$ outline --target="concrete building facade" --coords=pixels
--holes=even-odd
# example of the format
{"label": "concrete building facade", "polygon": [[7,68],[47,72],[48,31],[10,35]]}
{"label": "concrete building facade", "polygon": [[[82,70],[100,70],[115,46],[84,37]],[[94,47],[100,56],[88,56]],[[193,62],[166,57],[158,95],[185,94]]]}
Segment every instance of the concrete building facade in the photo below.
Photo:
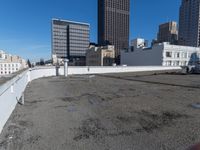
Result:
{"label": "concrete building facade", "polygon": [[56,54],[56,57],[60,59],[67,58],[69,59],[71,65],[85,65],[86,50],[88,49],[89,45],[90,25],[86,23],[75,22],[66,20],[52,19],[52,59]]}
{"label": "concrete building facade", "polygon": [[178,42],[178,27],[177,22],[173,21],[172,22],[168,22],[160,25],[159,28],[158,34],[157,37],[157,43],[169,42],[171,44],[177,44]]}
{"label": "concrete building facade", "polygon": [[120,54],[120,49],[124,49],[129,47],[129,36],[130,8],[130,0],[98,0],[98,44],[101,45],[114,45],[115,47],[115,55],[117,58]]}
{"label": "concrete building facade", "polygon": [[5,51],[0,50],[0,75],[6,75],[11,74],[18,71],[28,67],[26,62],[27,61],[18,56],[13,56],[4,52]]}
{"label": "concrete building facade", "polygon": [[135,66],[183,66],[192,65],[200,61],[200,48],[187,46],[171,45],[170,43],[164,42],[165,43],[161,43],[153,45],[154,46],[150,48],[142,47],[137,47],[138,43],[137,45],[132,45],[134,46],[134,50],[128,49],[130,50],[125,51],[121,51],[121,61],[122,65]]}
{"label": "concrete building facade", "polygon": [[180,9],[179,26],[179,44],[181,45],[199,47],[200,45],[200,1],[198,0],[182,0],[182,3]]}
{"label": "concrete building facade", "polygon": [[87,50],[86,57],[86,65],[89,66],[111,66],[113,65],[115,61],[114,62],[115,58],[115,49],[113,45],[103,46],[99,46],[91,45],[89,49]]}

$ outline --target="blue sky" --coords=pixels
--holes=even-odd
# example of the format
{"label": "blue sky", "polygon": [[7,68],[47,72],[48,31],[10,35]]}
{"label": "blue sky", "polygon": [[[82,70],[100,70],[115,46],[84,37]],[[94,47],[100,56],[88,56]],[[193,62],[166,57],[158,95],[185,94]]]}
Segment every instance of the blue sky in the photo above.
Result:
{"label": "blue sky", "polygon": [[[82,22],[90,23],[91,27],[91,31],[90,38],[91,42],[97,42],[97,0],[0,0],[0,48],[12,54],[16,54],[21,56],[27,59],[36,60],[43,58],[47,59],[50,58],[51,50],[51,18],[58,18]],[[130,26],[131,28],[130,39],[133,39],[137,37],[141,37],[146,39],[151,40],[156,37],[158,26],[161,23],[173,20],[178,22],[179,10],[181,0],[131,0],[131,22]]]}

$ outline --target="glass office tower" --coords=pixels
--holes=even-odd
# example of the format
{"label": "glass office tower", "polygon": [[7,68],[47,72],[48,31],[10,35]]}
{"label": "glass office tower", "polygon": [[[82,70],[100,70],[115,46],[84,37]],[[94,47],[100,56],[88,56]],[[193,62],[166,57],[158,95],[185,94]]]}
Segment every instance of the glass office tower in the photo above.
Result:
{"label": "glass office tower", "polygon": [[56,55],[58,59],[59,58],[67,58],[70,60],[70,64],[79,65],[83,65],[85,64],[86,50],[88,49],[89,45],[89,39],[90,25],[86,23],[75,22],[66,20],[52,19],[52,55]]}

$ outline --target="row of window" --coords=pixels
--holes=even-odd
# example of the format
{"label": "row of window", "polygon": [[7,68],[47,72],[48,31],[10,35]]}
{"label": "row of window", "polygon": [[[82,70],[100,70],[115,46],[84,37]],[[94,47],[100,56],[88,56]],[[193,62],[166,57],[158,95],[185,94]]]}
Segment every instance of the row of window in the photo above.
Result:
{"label": "row of window", "polygon": [[0,75],[12,74],[11,73],[13,72],[10,71],[6,72],[8,71],[3,72],[3,71],[0,72],[1,74]]}
{"label": "row of window", "polygon": [[[70,25],[70,30],[82,30],[89,31],[89,26],[85,26],[75,25]],[[54,31],[57,30],[55,31],[62,30],[66,30],[67,29],[67,25],[53,25],[53,29]]]}
{"label": "row of window", "polygon": [[66,29],[66,26],[62,25],[55,25],[54,23],[53,27],[53,31],[54,30],[58,29],[56,30],[62,30]]}
{"label": "row of window", "polygon": [[70,37],[76,37],[79,38],[77,37],[82,38],[89,38],[89,34],[75,33],[70,33]]}
{"label": "row of window", "polygon": [[20,65],[18,64],[0,64],[0,67],[18,67]]}
{"label": "row of window", "polygon": [[165,66],[184,66],[188,65],[189,62],[187,61],[166,61],[162,64]]}
{"label": "row of window", "polygon": [[[86,35],[86,37],[89,37],[89,32],[71,32],[70,30],[70,35]],[[67,32],[55,32],[54,31],[53,36],[67,36]]]}
{"label": "row of window", "polygon": [[84,33],[89,34],[89,30],[80,30],[74,29],[70,29],[70,33]]}
{"label": "row of window", "polygon": [[194,53],[180,52],[166,52],[165,55],[167,58],[191,58],[195,59],[196,58],[200,58],[200,53]]}
{"label": "row of window", "polygon": [[[84,48],[88,48],[89,44],[85,42],[81,42],[79,43],[70,43],[70,47]],[[59,48],[57,47],[62,48],[60,47],[64,48],[67,48],[67,44],[61,43],[63,44],[59,43],[61,44],[54,44],[53,47],[55,48]]]}
{"label": "row of window", "polygon": [[79,42],[75,43],[70,43],[70,47],[84,47],[88,48],[89,47],[89,43],[85,42]]}
{"label": "row of window", "polygon": [[54,39],[59,38],[57,39],[63,38],[61,39],[68,37],[65,35],[54,35],[53,37]]}
{"label": "row of window", "polygon": [[62,36],[66,37],[68,35],[65,33],[61,33],[57,32],[52,35],[54,36],[61,36],[64,37]]}
{"label": "row of window", "polygon": [[89,26],[85,26],[77,25],[70,25],[70,30],[85,30],[89,31]]}
{"label": "row of window", "polygon": [[84,37],[80,36],[82,37],[73,36],[69,38],[71,39],[69,40],[74,41],[74,40],[77,41],[85,41],[89,42],[89,37]]}
{"label": "row of window", "polygon": [[0,70],[9,70],[18,71],[18,68],[1,68]]}
{"label": "row of window", "polygon": [[[70,37],[70,41],[75,42],[73,41],[77,41],[88,42],[89,44],[89,39],[87,38],[80,37],[82,38],[74,37]],[[63,39],[59,38],[54,38],[53,41],[53,43],[64,43],[62,42],[66,43],[67,42],[67,38],[61,38]]]}

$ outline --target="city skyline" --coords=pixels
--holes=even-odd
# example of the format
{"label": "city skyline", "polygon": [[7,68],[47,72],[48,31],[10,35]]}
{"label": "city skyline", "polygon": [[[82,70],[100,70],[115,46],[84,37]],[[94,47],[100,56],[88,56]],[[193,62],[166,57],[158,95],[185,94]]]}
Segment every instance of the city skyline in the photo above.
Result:
{"label": "city skyline", "polygon": [[[20,0],[17,2],[11,2],[11,0],[6,1],[2,0],[0,7],[0,18],[4,20],[0,26],[0,49],[2,49],[9,53],[17,54],[27,59],[29,58],[32,60],[38,60],[41,58],[47,59],[51,57],[51,31],[51,19],[56,17],[57,18],[90,23],[91,27],[90,42],[97,42],[97,1],[91,0],[84,1],[84,8],[81,5],[83,2],[79,0],[74,1],[70,0],[66,2],[64,0],[56,1],[50,0],[47,6],[44,0],[44,2],[35,1],[27,2],[24,0]],[[166,22],[170,20],[178,21],[180,2],[180,0],[172,0],[161,2],[159,0],[155,0],[151,2],[143,0],[131,0],[130,35],[130,39],[133,39],[137,37],[143,37],[146,39],[151,40],[156,37],[157,30],[159,24]],[[170,7],[170,13],[168,8],[168,7]],[[77,3],[79,4],[77,7]]]}

